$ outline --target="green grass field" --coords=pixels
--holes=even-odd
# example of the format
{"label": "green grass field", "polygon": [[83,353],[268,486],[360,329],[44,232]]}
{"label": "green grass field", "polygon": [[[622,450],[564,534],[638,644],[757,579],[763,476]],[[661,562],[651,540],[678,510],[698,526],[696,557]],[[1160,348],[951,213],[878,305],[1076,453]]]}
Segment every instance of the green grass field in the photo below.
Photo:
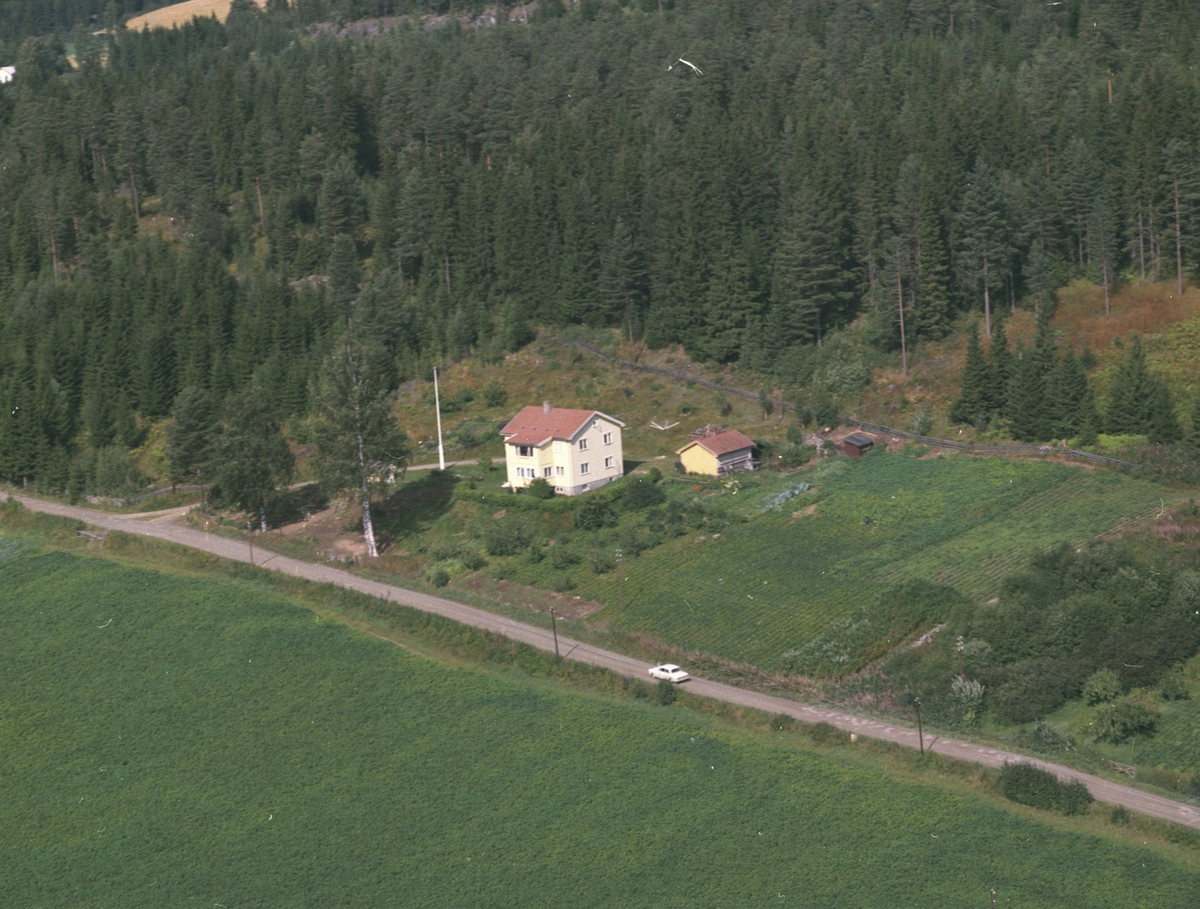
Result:
{"label": "green grass field", "polygon": [[5,668],[0,715],[0,904],[25,906],[464,906],[836,905],[943,906],[986,905],[988,887],[996,887],[1003,905],[1193,906],[1196,872],[1182,856],[1124,845],[994,806],[985,796],[896,781],[850,762],[758,739],[684,710],[569,691],[511,673],[450,668],[320,619],[252,582],[166,575],[63,552],[40,553],[0,539],[0,657]]}
{"label": "green grass field", "polygon": [[[877,451],[857,460],[839,458],[787,479],[763,474],[760,486],[723,499],[747,515],[748,522],[729,525],[715,541],[712,534],[692,533],[625,563],[625,614],[614,618],[618,627],[649,633],[676,645],[776,669],[784,652],[804,645],[854,614],[887,584],[913,578],[943,582],[974,598],[991,598],[1002,575],[1024,563],[1030,553],[1063,541],[1083,541],[1186,500],[1184,493],[1113,473],[1048,462],[956,457],[925,460]],[[597,577],[579,568],[576,593],[615,606],[618,596],[615,572]],[[762,514],[763,502],[785,485],[803,480],[815,487]]]}

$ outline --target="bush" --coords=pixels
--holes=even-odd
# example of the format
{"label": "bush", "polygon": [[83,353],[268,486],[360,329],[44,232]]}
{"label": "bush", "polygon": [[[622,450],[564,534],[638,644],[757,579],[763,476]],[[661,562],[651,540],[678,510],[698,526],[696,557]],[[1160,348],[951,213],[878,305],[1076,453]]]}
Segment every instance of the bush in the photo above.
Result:
{"label": "bush", "polygon": [[656,699],[661,706],[669,706],[676,700],[677,694],[677,690],[674,683],[664,679],[658,682],[656,689]]}
{"label": "bush", "polygon": [[1130,821],[1130,814],[1124,806],[1119,805],[1113,807],[1110,814],[1110,821],[1113,825],[1120,826],[1127,826]]}
{"label": "bush", "polygon": [[493,408],[503,406],[507,401],[507,392],[505,388],[495,381],[491,381],[483,390],[483,397],[487,406]]}
{"label": "bush", "polygon": [[486,566],[487,562],[481,553],[475,550],[467,550],[460,553],[458,558],[461,563],[467,570],[474,571],[478,570]]}
{"label": "bush", "polygon": [[664,503],[667,497],[665,493],[655,480],[648,477],[630,477],[625,483],[620,495],[620,507],[627,512],[638,511]]}
{"label": "bush", "polygon": [[926,403],[917,413],[914,417],[911,423],[911,430],[915,435],[927,437],[932,427],[932,419],[931,406]]}
{"label": "bush", "polygon": [[509,556],[518,554],[529,546],[530,540],[528,532],[523,525],[519,525],[497,528],[489,531],[485,536],[484,542],[487,553],[493,556]]}
{"label": "bush", "polygon": [[1114,702],[1123,692],[1123,687],[1120,679],[1115,672],[1107,668],[1098,670],[1089,677],[1083,688],[1083,698],[1089,706]]}
{"label": "bush", "polygon": [[1062,752],[1071,750],[1073,744],[1070,738],[1064,731],[1049,723],[1042,721],[1036,721],[1033,728],[1032,745],[1035,750],[1046,753]]}
{"label": "bush", "polygon": [[1001,790],[1006,797],[1015,802],[1044,810],[1055,811],[1070,815],[1085,813],[1093,799],[1082,781],[1076,780],[1066,783],[1061,782],[1053,773],[1041,769],[1027,762],[1005,763],[1000,776]]}
{"label": "bush", "polygon": [[447,586],[450,580],[450,574],[444,569],[439,568],[433,571],[429,576],[430,583],[435,587],[439,588]]}
{"label": "bush", "polygon": [[1021,723],[1030,722],[1053,711],[1080,692],[1082,675],[1086,670],[1079,661],[1041,658],[1020,663],[1005,672],[1006,680],[994,688],[990,702],[995,718],[1006,723]]}
{"label": "bush", "polygon": [[536,478],[527,485],[526,491],[532,498],[540,500],[546,500],[551,498],[556,494],[553,486],[543,478]]}
{"label": "bush", "polygon": [[1181,666],[1176,666],[1166,674],[1160,682],[1159,691],[1164,700],[1170,702],[1190,699],[1190,695]]}
{"label": "bush", "polygon": [[611,500],[607,495],[596,494],[585,498],[576,509],[573,518],[573,522],[576,529],[582,531],[594,531],[615,526],[619,520]]}
{"label": "bush", "polygon": [[1155,732],[1160,716],[1159,712],[1141,701],[1127,696],[1099,709],[1094,724],[1097,739],[1117,743],[1121,742],[1135,735],[1151,735]]}
{"label": "bush", "polygon": [[808,727],[808,734],[815,743],[825,745],[834,745],[845,744],[849,739],[848,733],[826,722],[819,722]]}

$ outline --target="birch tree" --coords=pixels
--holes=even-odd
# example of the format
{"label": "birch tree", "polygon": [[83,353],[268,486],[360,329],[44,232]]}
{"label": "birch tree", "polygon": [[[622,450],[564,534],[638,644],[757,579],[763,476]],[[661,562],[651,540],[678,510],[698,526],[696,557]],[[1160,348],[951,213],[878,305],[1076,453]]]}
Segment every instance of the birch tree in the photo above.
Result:
{"label": "birch tree", "polygon": [[313,468],[319,483],[327,492],[354,492],[360,499],[364,535],[369,558],[378,558],[378,548],[372,519],[371,502],[372,493],[387,485],[408,456],[408,441],[390,413],[391,398],[384,352],[377,346],[355,340],[348,332],[337,343],[323,365],[312,395],[314,406],[314,435],[317,447],[313,457]]}

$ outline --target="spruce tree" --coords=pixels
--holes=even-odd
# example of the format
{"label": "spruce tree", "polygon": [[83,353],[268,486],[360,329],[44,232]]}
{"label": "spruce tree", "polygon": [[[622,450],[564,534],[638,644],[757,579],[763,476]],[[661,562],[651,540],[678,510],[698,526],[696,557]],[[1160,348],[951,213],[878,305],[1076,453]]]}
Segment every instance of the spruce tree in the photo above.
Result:
{"label": "spruce tree", "polygon": [[992,327],[991,291],[1002,286],[1011,252],[1008,242],[1005,205],[999,182],[991,168],[981,160],[975,165],[964,193],[959,221],[960,231],[961,258],[967,281],[982,290],[985,320],[985,333],[990,339]]}
{"label": "spruce tree", "polygon": [[917,336],[923,339],[939,339],[948,332],[951,304],[951,279],[949,257],[939,217],[927,194],[923,197],[918,228],[917,271],[918,272],[914,318]]}
{"label": "spruce tree", "polygon": [[1085,423],[1090,420],[1094,427],[1094,403],[1083,366],[1069,347],[1052,374],[1049,385],[1050,412],[1052,416],[1052,435],[1059,438],[1072,438],[1080,433]]}
{"label": "spruce tree", "polygon": [[991,376],[988,363],[981,344],[977,327],[973,322],[968,330],[966,356],[961,393],[958,399],[951,408],[949,415],[951,422],[961,424],[982,425],[986,423],[989,412],[989,387]]}
{"label": "spruce tree", "polygon": [[1200,454],[1200,388],[1194,393],[1189,413],[1189,420],[1182,437],[1183,444],[1194,454]]}
{"label": "spruce tree", "polygon": [[988,412],[1000,418],[1008,416],[1009,388],[1014,369],[1014,357],[1008,346],[1005,321],[1001,320],[996,325],[988,351],[989,374],[985,398]]}
{"label": "spruce tree", "polygon": [[1148,441],[1155,444],[1173,444],[1182,440],[1183,434],[1175,412],[1173,396],[1165,382],[1155,378],[1152,392],[1150,421],[1147,429]]}
{"label": "spruce tree", "polygon": [[192,479],[201,484],[201,504],[204,500],[203,489],[204,471],[217,428],[208,394],[201,388],[187,387],[177,396],[171,411],[172,420],[167,427],[167,450],[168,475],[173,486],[186,479]]}
{"label": "spruce tree", "polygon": [[1146,368],[1144,352],[1139,335],[1133,335],[1126,355],[1119,365],[1112,381],[1105,418],[1105,430],[1111,434],[1148,434],[1152,422],[1154,409],[1155,381]]}

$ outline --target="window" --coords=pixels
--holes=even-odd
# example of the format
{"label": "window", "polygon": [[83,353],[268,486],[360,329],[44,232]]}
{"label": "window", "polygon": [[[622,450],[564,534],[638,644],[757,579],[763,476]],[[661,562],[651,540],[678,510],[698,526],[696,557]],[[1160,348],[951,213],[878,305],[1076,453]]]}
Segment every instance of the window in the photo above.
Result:
{"label": "window", "polygon": [[518,457],[533,457],[533,446],[519,445],[517,448]]}
{"label": "window", "polygon": [[547,466],[543,468],[543,477],[548,478],[552,477],[552,467]]}
{"label": "window", "polygon": [[588,440],[585,438],[581,438],[578,443],[579,451],[587,450],[588,446]]}
{"label": "window", "polygon": [[603,434],[603,444],[608,445],[612,444],[612,432],[607,432]]}
{"label": "window", "polygon": [[590,473],[590,464],[587,462],[585,462],[580,465],[580,474],[586,475]]}
{"label": "window", "polygon": [[560,465],[555,467],[555,472],[557,476],[565,476],[565,467]]}
{"label": "window", "polygon": [[615,457],[611,456],[605,458],[604,466],[607,468],[613,468],[615,465]]}

